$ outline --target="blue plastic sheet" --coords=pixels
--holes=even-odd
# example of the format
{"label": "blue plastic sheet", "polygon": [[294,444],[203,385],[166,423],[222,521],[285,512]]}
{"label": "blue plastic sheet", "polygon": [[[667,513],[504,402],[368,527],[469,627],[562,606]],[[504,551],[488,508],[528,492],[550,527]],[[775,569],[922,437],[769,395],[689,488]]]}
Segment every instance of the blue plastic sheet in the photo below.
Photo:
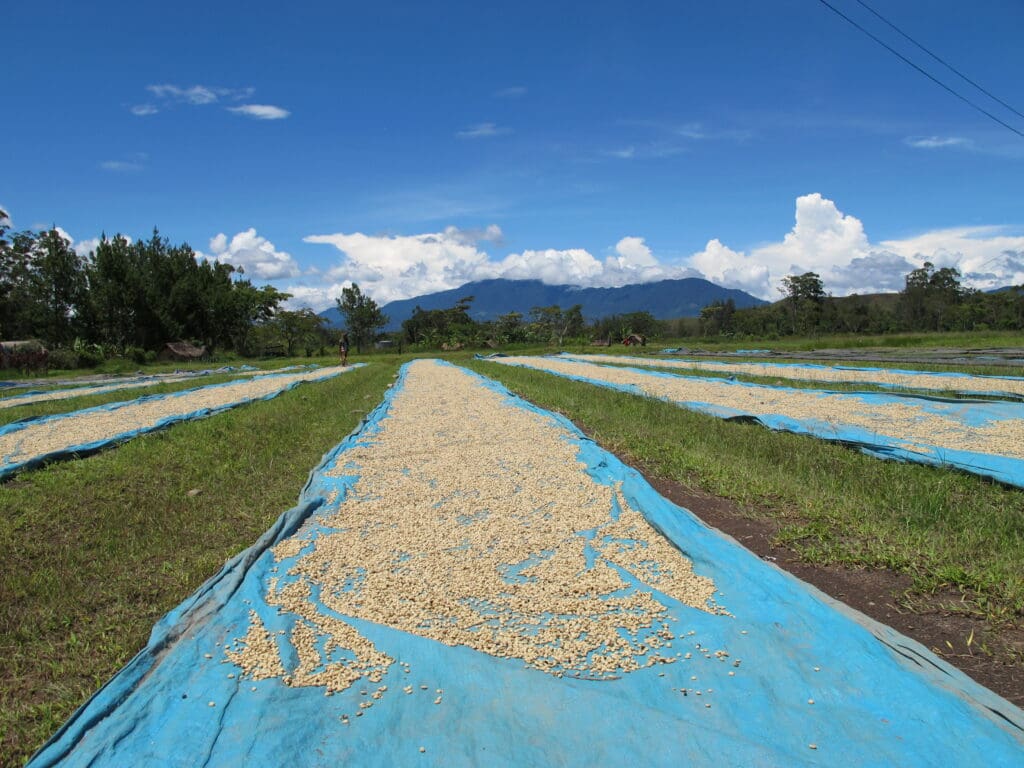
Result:
{"label": "blue plastic sheet", "polygon": [[[195,377],[236,373],[245,374],[260,371],[260,369],[250,365],[226,366],[214,369],[207,369],[196,371],[178,371],[168,374],[155,374],[121,377],[104,381],[83,382],[79,383],[67,382],[72,385],[64,389],[40,390],[29,390],[3,399],[3,407],[13,407],[38,401],[40,395],[68,397],[75,397],[81,395],[97,395],[112,391],[133,388],[129,384],[141,387],[169,382],[182,381]],[[319,365],[293,365],[271,371],[267,373],[281,373],[293,370],[306,368],[315,369]],[[10,381],[8,386],[24,386]],[[5,384],[0,381],[0,388]]]}
{"label": "blue plastic sheet", "polygon": [[[1005,456],[958,450],[915,443],[916,450],[907,450],[905,441],[898,435],[885,435],[856,426],[809,419],[799,419],[777,414],[753,414],[737,409],[697,401],[675,402],[685,408],[725,419],[737,419],[758,423],[774,430],[791,432],[849,445],[875,457],[956,469],[990,478],[1009,485],[1024,487],[1024,460]],[[848,399],[852,404],[913,404],[925,411],[961,424],[964,431],[992,422],[1009,421],[1024,423],[1024,404],[1015,402],[967,400],[868,392],[842,392],[823,390],[800,389],[804,393]],[[580,366],[580,375],[572,375],[551,371],[544,372],[586,383],[642,396],[651,396],[637,387],[609,382],[585,375],[585,365],[565,358],[558,358]],[[615,365],[619,369],[641,376],[691,380],[706,384],[709,380]],[[790,388],[747,383],[728,379],[714,381],[717,385],[791,392]],[[530,368],[528,363],[500,361],[504,364]]]}
{"label": "blue plastic sheet", "polygon": [[[183,411],[168,415],[149,425],[136,429],[127,429],[122,433],[87,442],[70,443],[60,449],[43,454],[24,456],[19,452],[0,457],[0,482],[21,471],[61,459],[82,457],[141,435],[161,429],[178,422],[203,418],[257,400],[268,400],[305,382],[301,380],[291,380],[274,391],[256,398],[244,397],[214,408],[205,407],[197,409],[183,404]],[[110,403],[61,414],[26,418],[0,427],[0,435],[7,436],[40,424],[66,421],[95,411],[114,411],[137,403],[159,400],[176,400],[189,397],[197,392],[237,385],[238,381],[231,381],[170,393],[145,396],[129,401]],[[331,378],[345,371],[340,371],[324,374],[323,379]],[[289,376],[287,374],[267,374],[266,379]],[[366,365],[360,362],[343,370],[350,370]]]}
{"label": "blue plastic sheet", "polygon": [[[509,395],[498,385],[479,376],[479,384],[506,395],[506,407],[537,412],[561,427],[591,477],[602,484],[620,484],[626,500],[693,562],[696,572],[714,579],[729,615],[714,615],[673,602],[671,609],[692,632],[675,638],[693,660],[643,669],[608,680],[557,678],[510,659],[443,644],[379,624],[339,615],[384,652],[414,669],[413,682],[444,690],[444,705],[434,705],[430,696],[384,696],[365,717],[344,726],[339,719],[363,701],[358,685],[329,697],[315,687],[290,688],[275,678],[252,683],[223,658],[222,645],[243,632],[255,610],[271,632],[288,629],[285,620],[262,600],[269,579],[286,575],[288,563],[276,564],[268,549],[317,517],[356,481],[356,476],[329,477],[323,472],[359,442],[371,445],[394,397],[405,385],[405,370],[382,404],[313,471],[296,507],[155,627],[148,646],[64,725],[31,761],[30,766],[111,766],[159,764],[168,766],[475,765],[826,766],[1015,766],[1024,761],[1024,714],[914,642],[842,606],[759,558],[658,495],[637,473],[591,442],[568,422]],[[408,679],[395,663],[382,681],[394,690]]]}
{"label": "blue plastic sheet", "polygon": [[[953,379],[975,379],[992,382],[1023,382],[1024,377],[984,375],[949,372],[944,372],[835,365],[831,366],[815,364],[799,363],[766,362],[762,363],[732,362],[678,358],[678,362],[697,363],[705,370],[719,368],[723,371],[745,375],[746,371],[760,365],[768,365],[792,371],[792,375],[786,378],[801,379],[800,370],[871,372],[881,375],[912,376],[931,379],[931,385],[927,388],[959,392],[969,396],[995,396],[1019,400],[1024,398],[1019,392],[1004,390],[962,388],[955,385]],[[867,382],[857,381],[884,388],[901,389],[901,385],[895,384],[881,380]],[[639,365],[646,364],[643,358],[624,357],[622,361],[629,361]],[[660,354],[676,354],[679,350],[669,348],[661,350]],[[752,370],[748,375],[767,375]],[[563,355],[567,358],[580,358],[575,355]]]}

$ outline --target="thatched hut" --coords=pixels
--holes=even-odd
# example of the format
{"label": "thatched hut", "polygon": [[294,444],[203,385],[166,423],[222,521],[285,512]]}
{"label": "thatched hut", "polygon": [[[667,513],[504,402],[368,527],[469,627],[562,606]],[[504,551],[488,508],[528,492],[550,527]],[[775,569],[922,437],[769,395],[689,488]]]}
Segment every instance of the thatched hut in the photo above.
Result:
{"label": "thatched hut", "polygon": [[206,353],[206,347],[197,347],[186,342],[167,342],[163,349],[158,355],[158,359],[165,361],[191,361],[201,359]]}

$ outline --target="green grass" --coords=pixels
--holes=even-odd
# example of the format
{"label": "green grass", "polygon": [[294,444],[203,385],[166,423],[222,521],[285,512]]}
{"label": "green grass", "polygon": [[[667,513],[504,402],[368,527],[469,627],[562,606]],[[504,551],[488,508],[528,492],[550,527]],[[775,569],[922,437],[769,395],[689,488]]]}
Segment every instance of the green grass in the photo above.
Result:
{"label": "green grass", "polygon": [[963,607],[977,611],[991,621],[1018,621],[1024,613],[1024,493],[962,473],[875,459],[843,447],[810,438],[712,418],[657,400],[608,390],[534,371],[474,361],[467,366],[497,380],[542,407],[565,414],[609,450],[639,462],[654,475],[668,478],[738,502],[751,516],[775,518],[781,525],[780,540],[800,552],[809,562],[892,569],[910,575],[916,590],[926,593],[950,587],[964,592]]}
{"label": "green grass", "polygon": [[0,765],[17,765],[44,742],[81,703],[144,645],[153,624],[218,570],[226,560],[254,541],[282,512],[294,505],[310,471],[381,399],[397,368],[397,360],[349,372],[330,381],[302,385],[275,398],[145,436],[87,459],[61,463],[21,475],[0,487],[0,675]]}
{"label": "green grass", "polygon": [[[0,677],[0,766],[18,765],[47,739],[79,705],[144,646],[153,623],[218,570],[227,559],[253,542],[282,512],[294,504],[309,472],[379,401],[400,364],[412,355],[353,355],[353,361],[375,363],[326,382],[306,384],[275,398],[145,436],[91,457],[25,473],[0,486]],[[1024,494],[963,474],[877,460],[824,442],[695,414],[662,402],[602,389],[540,373],[473,360],[473,350],[443,356],[500,381],[541,406],[566,414],[607,448],[651,472],[735,500],[749,515],[778,519],[781,540],[812,562],[891,568],[909,574],[919,595],[952,586],[967,596],[961,606],[992,622],[1019,622],[1024,609]],[[333,357],[297,362],[333,363]]]}

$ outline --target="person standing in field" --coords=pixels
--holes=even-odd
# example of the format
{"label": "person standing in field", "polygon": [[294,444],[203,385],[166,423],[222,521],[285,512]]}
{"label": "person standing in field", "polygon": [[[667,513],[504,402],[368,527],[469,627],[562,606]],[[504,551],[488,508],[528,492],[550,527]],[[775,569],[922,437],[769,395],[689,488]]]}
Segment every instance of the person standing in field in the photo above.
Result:
{"label": "person standing in field", "polygon": [[350,346],[348,334],[346,332],[342,334],[339,346],[339,353],[342,367],[347,365],[347,358]]}

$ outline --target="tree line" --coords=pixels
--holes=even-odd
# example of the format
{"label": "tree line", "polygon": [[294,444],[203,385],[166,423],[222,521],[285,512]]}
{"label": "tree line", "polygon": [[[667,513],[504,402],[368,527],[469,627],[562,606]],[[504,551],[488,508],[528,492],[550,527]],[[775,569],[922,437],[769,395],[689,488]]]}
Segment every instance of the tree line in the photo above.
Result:
{"label": "tree line", "polygon": [[229,350],[243,355],[312,353],[332,342],[321,318],[309,309],[293,312],[280,308],[290,295],[270,286],[256,286],[231,264],[199,260],[188,244],[174,245],[155,230],[149,239],[132,241],[122,235],[104,236],[87,256],[79,255],[59,229],[12,232],[6,214],[0,210],[0,340],[39,340],[51,349],[51,367],[93,366],[107,357],[124,356],[143,362],[154,358],[168,341],[188,341],[206,348],[207,355]]}
{"label": "tree line", "polygon": [[579,303],[565,309],[558,305],[533,307],[528,313],[510,312],[489,321],[475,321],[470,314],[473,295],[459,299],[451,308],[425,310],[417,305],[411,316],[403,322],[398,342],[411,348],[434,349],[493,346],[512,344],[552,344],[558,346],[571,342],[603,341],[615,343],[632,334],[659,336],[664,332],[664,324],[645,311],[617,314],[587,323]]}
{"label": "tree line", "polygon": [[[0,340],[39,339],[51,349],[51,367],[93,366],[110,356],[130,357],[141,363],[154,358],[167,342],[185,340],[205,347],[208,355],[227,350],[244,356],[321,354],[337,343],[338,331],[326,327],[326,321],[310,309],[291,311],[281,308],[290,295],[270,286],[254,286],[239,268],[216,261],[199,260],[188,244],[174,245],[155,229],[150,239],[131,241],[124,236],[102,237],[89,255],[79,255],[59,229],[12,232],[6,214],[0,209]],[[473,296],[464,297],[448,308],[426,310],[418,306],[389,341],[399,349],[449,349],[517,344],[616,343],[631,335],[761,338],[847,333],[1024,329],[1024,286],[987,294],[963,286],[958,270],[926,263],[908,274],[901,293],[831,298],[817,273],[787,276],[781,283],[782,301],[754,308],[737,309],[732,301],[717,301],[703,308],[699,317],[662,321],[645,311],[618,314],[588,322],[580,305],[534,307],[527,313],[511,312],[483,322],[472,319]],[[357,352],[372,347],[389,321],[375,302],[354,284],[343,289],[336,302]]]}
{"label": "tree line", "polygon": [[836,298],[827,294],[821,277],[815,272],[786,276],[779,287],[784,299],[773,304],[738,310],[732,300],[717,301],[703,308],[696,324],[689,327],[690,335],[770,339],[788,336],[812,336],[828,334],[1010,330],[1024,330],[1024,285],[989,293],[963,287],[959,270],[949,267],[938,268],[926,261],[923,266],[906,274],[904,289],[897,294],[854,295]]}

